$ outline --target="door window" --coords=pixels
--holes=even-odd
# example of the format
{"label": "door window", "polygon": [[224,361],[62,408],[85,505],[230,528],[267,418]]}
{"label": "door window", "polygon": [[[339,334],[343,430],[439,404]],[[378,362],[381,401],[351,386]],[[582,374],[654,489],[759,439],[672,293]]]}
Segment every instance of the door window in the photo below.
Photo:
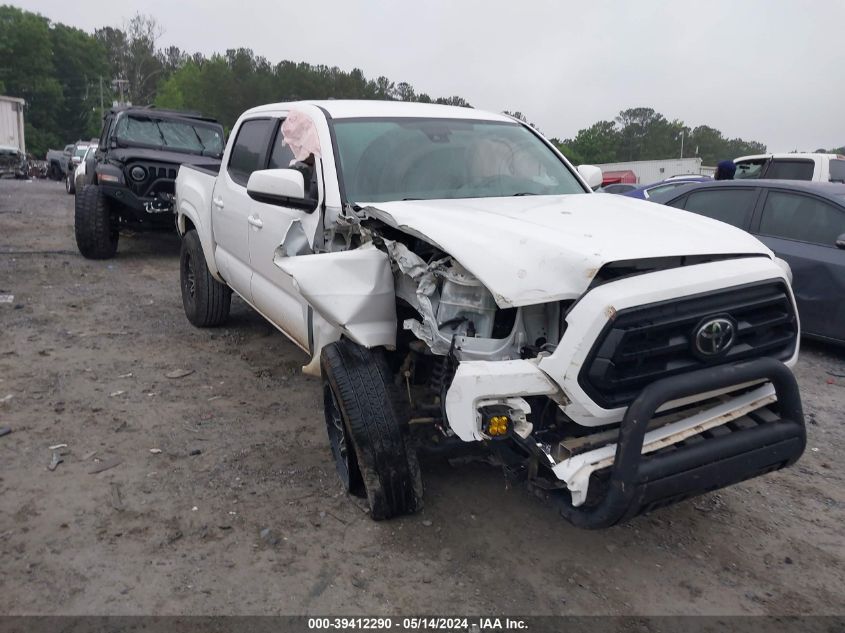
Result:
{"label": "door window", "polygon": [[269,119],[256,119],[246,121],[241,125],[230,156],[227,170],[232,180],[245,187],[252,172],[263,168],[265,163],[269,137],[272,131],[273,121]]}
{"label": "door window", "polygon": [[834,182],[845,183],[845,159],[831,159],[829,165],[829,181]]}
{"label": "door window", "polygon": [[769,191],[762,213],[759,232],[764,235],[831,246],[835,245],[837,237],[845,233],[845,211],[817,198],[793,193]]}
{"label": "door window", "polygon": [[808,160],[773,159],[766,172],[765,178],[770,179],[805,180],[809,181],[813,179],[814,165],[814,161]]}
{"label": "door window", "polygon": [[731,189],[721,188],[714,190],[705,190],[693,192],[687,197],[684,209],[710,218],[724,222],[743,229],[747,228],[757,195],[757,188]]}

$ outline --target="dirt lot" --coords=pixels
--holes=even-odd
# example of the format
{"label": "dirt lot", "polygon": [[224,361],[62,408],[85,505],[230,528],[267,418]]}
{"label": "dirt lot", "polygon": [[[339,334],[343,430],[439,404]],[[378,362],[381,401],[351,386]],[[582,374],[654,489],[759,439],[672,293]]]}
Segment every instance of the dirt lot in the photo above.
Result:
{"label": "dirt lot", "polygon": [[[375,524],[338,487],[324,431],[318,381],[298,372],[306,357],[238,299],[229,325],[216,331],[194,330],[184,317],[179,294],[176,235],[121,238],[118,258],[107,262],[85,261],[76,251],[72,226],[72,202],[60,183],[1,181],[0,186],[0,295],[15,295],[12,303],[0,303],[0,424],[14,429],[0,440],[0,590],[4,614],[251,614],[354,613],[661,614],[700,613],[764,614],[841,613],[845,610],[845,451],[845,354],[806,343],[798,371],[808,418],[809,449],[797,466],[599,533],[576,530],[521,488],[508,488],[499,471],[481,464],[423,463],[427,505],[421,515]],[[47,469],[56,444],[68,444],[54,471]],[[121,463],[96,475],[88,472],[114,459]],[[177,369],[193,371],[180,379],[166,376]]]}

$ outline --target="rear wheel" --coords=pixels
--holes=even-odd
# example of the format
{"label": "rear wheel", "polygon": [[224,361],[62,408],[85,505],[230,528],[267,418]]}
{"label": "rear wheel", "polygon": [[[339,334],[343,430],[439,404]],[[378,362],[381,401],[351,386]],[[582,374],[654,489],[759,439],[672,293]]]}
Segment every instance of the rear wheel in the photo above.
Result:
{"label": "rear wheel", "polygon": [[367,349],[345,339],[322,348],[321,366],[324,383],[324,400],[327,428],[337,471],[344,486],[349,492],[366,495],[372,519],[379,520],[416,512],[422,508],[423,487],[418,461],[407,430],[406,408],[392,379],[392,373],[381,351]]}
{"label": "rear wheel", "polygon": [[181,291],[185,313],[189,321],[197,327],[212,327],[222,325],[229,316],[231,301],[231,291],[228,286],[216,280],[209,271],[199,237],[195,230],[191,230],[183,237],[180,255],[180,273]]}
{"label": "rear wheel", "polygon": [[75,213],[74,224],[76,241],[80,253],[85,257],[91,259],[106,259],[114,257],[117,249],[119,235],[117,227],[112,224],[111,207],[109,199],[103,195],[97,185],[86,185],[81,192],[75,199]]}
{"label": "rear wheel", "polygon": [[65,179],[66,192],[69,194],[75,194],[75,186],[73,174],[69,173],[68,174]]}

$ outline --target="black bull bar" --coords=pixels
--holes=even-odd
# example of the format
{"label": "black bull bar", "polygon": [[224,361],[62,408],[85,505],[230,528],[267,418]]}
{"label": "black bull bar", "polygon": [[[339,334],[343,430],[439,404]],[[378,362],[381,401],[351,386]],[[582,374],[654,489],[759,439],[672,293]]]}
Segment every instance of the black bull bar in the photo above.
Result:
{"label": "black bull bar", "polygon": [[[605,495],[596,505],[572,507],[565,492],[555,494],[564,517],[578,527],[595,529],[608,527],[625,521],[641,513],[791,465],[801,456],[807,443],[801,402],[797,383],[790,369],[781,362],[771,358],[761,358],[752,361],[708,368],[659,380],[647,386],[629,407],[621,423],[617,447]],[[778,419],[707,440],[669,452],[643,455],[642,448],[648,424],[659,407],[667,402],[758,380],[767,380],[774,386],[777,398],[776,408]]]}

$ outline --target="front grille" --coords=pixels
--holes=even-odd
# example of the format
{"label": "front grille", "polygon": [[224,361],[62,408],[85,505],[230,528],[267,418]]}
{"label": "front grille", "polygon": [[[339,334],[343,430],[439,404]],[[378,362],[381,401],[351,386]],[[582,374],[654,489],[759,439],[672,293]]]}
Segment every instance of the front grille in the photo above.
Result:
{"label": "front grille", "polygon": [[[797,342],[798,325],[788,291],[782,281],[746,285],[714,293],[707,293],[622,310],[604,329],[591,350],[579,375],[579,385],[602,408],[615,408],[629,404],[645,386],[659,379],[709,366],[764,356],[785,360],[792,356]],[[727,315],[737,324],[733,346],[723,355],[708,360],[695,353],[693,343],[694,332],[703,319]]]}
{"label": "front grille", "polygon": [[[175,193],[175,181],[179,167],[168,163],[156,163],[144,161],[136,161],[128,164],[124,169],[126,181],[135,194],[141,197],[152,197],[159,193],[166,193],[171,194]],[[136,166],[141,166],[145,172],[144,179],[136,180],[131,177],[131,169]]]}

